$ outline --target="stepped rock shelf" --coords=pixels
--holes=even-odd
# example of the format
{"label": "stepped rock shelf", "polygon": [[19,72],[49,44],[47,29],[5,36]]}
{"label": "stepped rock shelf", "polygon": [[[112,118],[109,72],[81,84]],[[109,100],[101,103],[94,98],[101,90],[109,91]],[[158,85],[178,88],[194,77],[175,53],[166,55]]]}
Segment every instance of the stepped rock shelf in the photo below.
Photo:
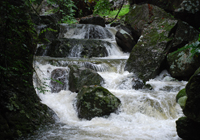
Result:
{"label": "stepped rock shelf", "polygon": [[[180,139],[177,133],[176,126],[176,120],[178,125],[183,131],[178,133],[181,134],[188,128],[184,124],[191,122],[190,118],[181,118],[186,111],[182,112],[185,102],[186,94],[175,97],[179,91],[185,88],[187,82],[178,80],[188,80],[197,67],[191,68],[189,74],[184,76],[186,70],[181,67],[180,69],[183,74],[172,77],[176,66],[191,66],[191,63],[181,61],[184,65],[175,63],[181,57],[187,58],[191,54],[181,52],[176,56],[183,55],[179,57],[172,57],[171,53],[193,41],[198,39],[199,31],[182,21],[176,19],[168,13],[154,5],[147,4],[133,5],[130,12],[125,16],[125,24],[116,27],[102,26],[87,24],[78,24],[74,25],[60,24],[56,25],[57,33],[50,32],[44,33],[43,36],[49,37],[50,42],[44,42],[38,45],[38,49],[36,53],[35,65],[36,73],[34,76],[34,87],[43,87],[47,91],[44,95],[37,89],[37,93],[43,103],[50,107],[57,115],[56,123],[46,130],[42,130],[27,139],[41,139],[45,138],[52,139],[68,139],[72,140],[79,139],[90,139],[95,140],[104,139],[108,140],[115,139],[125,140],[130,139],[137,139],[176,140]],[[37,28],[40,30],[45,27],[44,25]],[[123,44],[124,39],[128,42]],[[195,63],[200,63],[196,59]]]}

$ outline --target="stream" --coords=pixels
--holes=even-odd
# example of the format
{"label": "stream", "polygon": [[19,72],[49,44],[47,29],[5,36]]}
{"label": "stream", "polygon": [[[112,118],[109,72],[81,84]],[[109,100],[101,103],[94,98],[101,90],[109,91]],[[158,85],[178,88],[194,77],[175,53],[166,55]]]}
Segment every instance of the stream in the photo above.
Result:
{"label": "stream", "polygon": [[[153,87],[153,90],[143,89],[136,90],[132,88],[132,81],[134,74],[124,70],[125,65],[129,55],[128,53],[123,53],[116,44],[114,35],[117,30],[111,27],[107,27],[108,31],[113,35],[111,37],[100,39],[108,41],[112,43],[112,47],[107,47],[108,55],[107,57],[82,58],[78,55],[81,48],[76,46],[77,49],[73,49],[68,57],[64,58],[57,58],[45,56],[36,56],[34,65],[37,74],[34,74],[34,86],[36,87],[43,82],[45,93],[43,93],[39,90],[36,91],[42,102],[52,109],[56,114],[55,118],[56,122],[50,126],[41,128],[40,130],[36,131],[34,135],[30,136],[25,139],[32,140],[108,140],[180,140],[177,134],[175,121],[181,116],[183,115],[180,107],[175,100],[177,94],[180,89],[184,88],[187,82],[185,81],[178,81],[171,77],[169,73],[165,70],[158,75],[155,79],[151,79],[147,83]],[[74,105],[76,101],[76,97],[77,93],[69,91],[67,86],[67,90],[62,90],[58,93],[51,93],[50,86],[50,78],[52,70],[59,68],[64,68],[69,71],[68,65],[75,64],[84,67],[90,68],[96,71],[104,79],[105,83],[102,83],[102,86],[108,89],[113,94],[120,99],[122,104],[116,113],[112,113],[108,118],[100,117],[96,117],[89,121],[90,120],[79,119],[77,113],[76,108]],[[70,29],[64,35],[65,38],[73,38],[84,39],[89,30],[82,26],[78,30],[74,29]]]}

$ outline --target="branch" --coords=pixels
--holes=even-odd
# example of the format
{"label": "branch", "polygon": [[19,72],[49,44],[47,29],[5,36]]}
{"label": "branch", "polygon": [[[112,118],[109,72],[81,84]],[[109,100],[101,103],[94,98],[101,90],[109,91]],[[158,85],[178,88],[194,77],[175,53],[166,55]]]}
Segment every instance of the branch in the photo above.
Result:
{"label": "branch", "polygon": [[31,2],[30,1],[30,0],[29,1],[29,2],[31,6],[31,7],[37,15],[40,19],[40,15],[39,14],[33,6]]}
{"label": "branch", "polygon": [[114,19],[109,23],[112,23],[115,19],[116,21],[116,19],[122,8],[124,4],[125,0],[123,0],[123,2],[117,14]]}

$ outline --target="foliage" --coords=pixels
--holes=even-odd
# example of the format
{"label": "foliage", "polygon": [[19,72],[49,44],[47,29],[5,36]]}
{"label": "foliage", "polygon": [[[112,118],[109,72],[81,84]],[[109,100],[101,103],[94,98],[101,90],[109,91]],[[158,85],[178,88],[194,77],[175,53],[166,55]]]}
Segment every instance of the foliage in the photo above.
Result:
{"label": "foliage", "polygon": [[96,4],[94,8],[94,14],[102,13],[103,14],[106,12],[112,10],[110,9],[111,7],[111,2],[110,4],[109,0],[96,0],[97,3]]}
{"label": "foliage", "polygon": [[[33,69],[32,65],[33,61],[33,56],[36,48],[36,44],[37,34],[34,28],[34,26],[30,17],[31,7],[29,0],[16,0],[18,1],[10,0],[3,1],[0,1],[0,7],[1,11],[0,20],[0,60],[0,84],[1,82],[0,91],[0,107],[1,105],[0,114],[0,125],[1,139],[14,139],[20,136],[25,135],[31,132],[39,127],[43,123],[48,122],[47,111],[47,106],[41,104],[39,99],[34,90],[32,80]],[[36,103],[38,105],[36,108]]]}
{"label": "foliage", "polygon": [[[101,17],[106,16],[110,18],[114,18],[117,14],[118,10],[115,10],[111,11],[107,10],[105,13],[99,12],[98,15],[103,16]],[[128,13],[129,11],[129,5],[124,5],[119,14],[119,17],[121,17]]]}
{"label": "foliage", "polygon": [[[28,56],[25,54],[33,54],[34,50],[33,44],[29,42],[31,42],[36,39],[36,33],[33,27],[33,24],[27,12],[24,17],[24,12],[28,10],[29,5],[26,3],[19,6],[13,5],[7,1],[3,1],[1,7],[1,12],[2,12],[0,20],[1,25],[0,30],[1,28],[1,43],[0,54],[1,58],[0,63],[1,63],[0,70],[1,78],[4,78],[3,82],[9,83],[11,79],[11,78],[15,78],[19,77],[20,80],[21,81],[25,84],[27,84],[27,80],[25,79],[21,79],[20,77],[25,76],[25,77],[31,74],[32,74],[29,66],[27,66],[28,64],[29,58],[33,57],[33,55]],[[29,38],[33,40],[28,41],[27,42],[27,37],[31,37]],[[22,59],[25,55],[26,57]]]}
{"label": "foliage", "polygon": [[172,53],[171,52],[172,55],[181,51],[191,48],[191,55],[192,53],[191,57],[195,56],[198,57],[199,57],[200,53],[200,33],[199,36],[198,40],[187,45],[181,48],[180,48]]}
{"label": "foliage", "polygon": [[41,4],[43,0],[29,0],[29,2],[35,4],[39,4],[40,5]]}
{"label": "foliage", "polygon": [[52,5],[57,5],[59,6],[55,9],[56,13],[57,11],[61,17],[61,22],[66,22],[70,20],[74,20],[73,19],[75,12],[75,10],[73,10],[77,7],[73,4],[75,3],[71,0],[47,0],[48,3]]}

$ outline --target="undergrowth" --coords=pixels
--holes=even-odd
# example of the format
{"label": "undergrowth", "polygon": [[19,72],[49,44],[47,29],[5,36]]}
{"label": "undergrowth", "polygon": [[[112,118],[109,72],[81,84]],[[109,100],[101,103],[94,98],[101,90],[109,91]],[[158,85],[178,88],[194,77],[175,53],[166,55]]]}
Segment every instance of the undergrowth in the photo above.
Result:
{"label": "undergrowth", "polygon": [[[114,18],[115,18],[115,17],[117,14],[119,9],[111,11],[110,10],[102,11],[101,13],[101,11],[97,13],[99,15],[103,17]],[[121,10],[118,16],[118,18],[120,18],[129,12],[129,5],[124,5]]]}

